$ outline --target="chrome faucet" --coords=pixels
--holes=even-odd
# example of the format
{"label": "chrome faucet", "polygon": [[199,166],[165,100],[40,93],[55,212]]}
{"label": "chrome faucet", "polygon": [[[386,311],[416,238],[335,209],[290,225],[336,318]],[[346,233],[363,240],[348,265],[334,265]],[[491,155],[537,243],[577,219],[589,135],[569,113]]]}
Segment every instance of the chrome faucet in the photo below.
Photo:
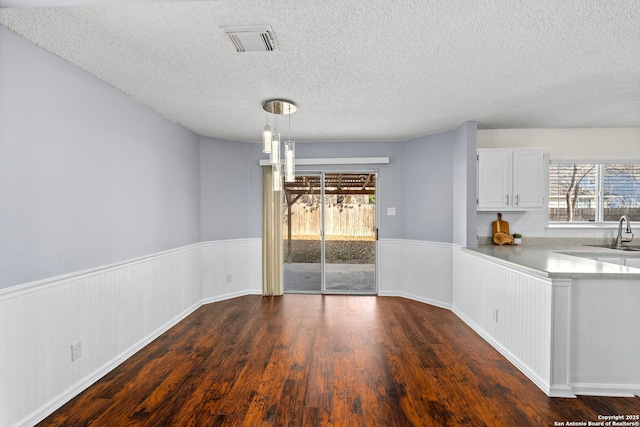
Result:
{"label": "chrome faucet", "polygon": [[[631,226],[629,218],[627,215],[622,215],[619,221],[618,232],[615,244],[616,247],[622,247],[622,243],[626,243],[630,242],[633,238],[633,234],[631,230]],[[625,234],[629,234],[632,236],[629,238],[627,237],[623,238],[622,233],[622,225],[625,220],[626,224]]]}

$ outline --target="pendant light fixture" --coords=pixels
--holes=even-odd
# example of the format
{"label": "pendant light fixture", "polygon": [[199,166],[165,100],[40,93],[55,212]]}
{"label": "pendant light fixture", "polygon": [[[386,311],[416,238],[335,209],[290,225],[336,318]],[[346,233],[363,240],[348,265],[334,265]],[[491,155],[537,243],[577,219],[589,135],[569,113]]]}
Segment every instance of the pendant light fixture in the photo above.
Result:
{"label": "pendant light fixture", "polygon": [[295,182],[295,142],[288,140],[285,144],[285,182]]}
{"label": "pendant light fixture", "polygon": [[272,145],[272,133],[271,128],[268,123],[268,113],[267,115],[267,123],[264,127],[263,136],[263,152],[269,154],[271,153]]}
{"label": "pendant light fixture", "polygon": [[280,158],[280,133],[276,132],[273,136],[272,140],[271,153],[270,160],[271,164],[279,164],[281,163]]}
{"label": "pendant light fixture", "polygon": [[[279,191],[282,189],[282,183],[283,173],[286,182],[295,182],[295,144],[291,139],[291,115],[297,110],[297,106],[293,102],[280,99],[274,99],[264,102],[263,108],[267,113],[267,123],[264,128],[263,135],[263,153],[270,153],[270,162],[272,166],[273,184],[273,191]],[[289,132],[288,139],[284,145],[284,168],[283,168],[281,156],[281,135],[277,128],[277,115],[289,115],[288,127]],[[274,125],[273,130],[269,125],[269,113],[274,114]]]}
{"label": "pendant light fixture", "polygon": [[[289,129],[288,138],[285,144],[285,182],[295,182],[295,143],[291,139],[291,112],[289,111],[288,115],[289,125]],[[289,110],[291,105],[288,106]]]}

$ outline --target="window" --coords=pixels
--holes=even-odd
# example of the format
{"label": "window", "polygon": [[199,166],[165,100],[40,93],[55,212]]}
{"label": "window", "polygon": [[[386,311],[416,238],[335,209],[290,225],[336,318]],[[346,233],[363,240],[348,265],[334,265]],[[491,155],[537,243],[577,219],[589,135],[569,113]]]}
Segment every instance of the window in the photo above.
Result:
{"label": "window", "polygon": [[549,166],[549,222],[554,223],[590,223],[617,222],[622,215],[626,215],[633,221],[640,221],[640,164],[557,163]]}

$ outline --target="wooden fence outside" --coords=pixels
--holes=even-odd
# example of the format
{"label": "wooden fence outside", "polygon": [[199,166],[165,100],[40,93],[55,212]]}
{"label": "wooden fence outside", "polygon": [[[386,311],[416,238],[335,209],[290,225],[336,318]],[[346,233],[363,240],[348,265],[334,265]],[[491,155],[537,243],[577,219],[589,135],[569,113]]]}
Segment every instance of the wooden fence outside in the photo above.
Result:
{"label": "wooden fence outside", "polygon": [[[371,238],[375,238],[375,226],[376,204],[363,204],[361,205],[333,205],[325,207],[325,236],[329,238],[351,236],[356,237]],[[292,237],[300,236],[311,237],[320,235],[320,211],[317,205],[294,204],[292,207],[292,216],[291,220],[292,232]],[[284,213],[284,234],[287,238],[287,210],[285,206]]]}

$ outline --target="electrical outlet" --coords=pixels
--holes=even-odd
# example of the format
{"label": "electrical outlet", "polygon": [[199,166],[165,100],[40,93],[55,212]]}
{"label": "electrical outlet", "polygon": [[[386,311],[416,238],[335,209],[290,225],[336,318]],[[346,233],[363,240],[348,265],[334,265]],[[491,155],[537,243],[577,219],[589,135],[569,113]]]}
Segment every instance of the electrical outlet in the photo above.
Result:
{"label": "electrical outlet", "polygon": [[232,274],[227,274],[226,277],[226,281],[227,283],[231,283],[232,281]]}
{"label": "electrical outlet", "polygon": [[71,347],[71,360],[74,361],[81,357],[82,355],[82,345],[81,340],[77,342],[72,344]]}
{"label": "electrical outlet", "polygon": [[498,320],[498,311],[499,310],[495,309],[493,311],[493,319],[497,324]]}

